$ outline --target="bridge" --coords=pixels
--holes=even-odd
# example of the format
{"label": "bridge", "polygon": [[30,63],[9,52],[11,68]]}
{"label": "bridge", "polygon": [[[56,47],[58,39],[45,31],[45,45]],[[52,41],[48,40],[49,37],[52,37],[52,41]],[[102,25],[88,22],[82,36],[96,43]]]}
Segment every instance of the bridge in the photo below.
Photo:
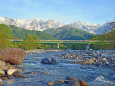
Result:
{"label": "bridge", "polygon": [[[59,49],[60,44],[83,44],[87,45],[86,48],[88,48],[90,44],[104,43],[108,43],[111,44],[115,43],[115,41],[106,41],[92,40],[38,40],[40,41],[36,41],[36,43],[45,44],[57,44],[57,49]],[[23,42],[23,40],[11,40],[16,43]]]}

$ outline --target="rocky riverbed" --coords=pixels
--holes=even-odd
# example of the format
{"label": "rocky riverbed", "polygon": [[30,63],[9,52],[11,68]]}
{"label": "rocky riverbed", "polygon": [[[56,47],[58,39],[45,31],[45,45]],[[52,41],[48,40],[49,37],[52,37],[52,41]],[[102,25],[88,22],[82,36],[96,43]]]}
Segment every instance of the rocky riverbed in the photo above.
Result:
{"label": "rocky riverbed", "polygon": [[[8,69],[12,69],[14,67],[15,67],[14,69],[21,69],[22,71],[20,74],[18,71],[18,75],[14,73],[13,75],[8,77],[13,77],[6,80],[1,79],[4,83],[3,86],[49,86],[89,86],[114,86],[115,84],[115,71],[114,73],[115,67],[113,66],[115,63],[114,59],[115,57],[115,50],[74,50],[65,50],[55,51],[51,50],[39,52],[41,51],[38,50],[33,52],[32,51],[27,53],[26,57],[23,61],[21,65],[17,66],[13,65],[9,65],[12,66]],[[56,61],[54,65],[54,61],[53,64],[50,62],[55,60]],[[96,65],[96,62],[102,64]],[[109,64],[104,64],[107,62],[109,62]],[[22,76],[23,74],[24,76],[24,77]],[[94,60],[89,60],[92,59]],[[45,61],[47,62],[42,62]],[[37,53],[38,52],[40,53]],[[20,76],[22,77],[19,77]]]}
{"label": "rocky riverbed", "polygon": [[71,51],[72,50],[68,51],[65,53],[66,52],[62,53],[61,57],[65,59],[73,59],[78,61],[74,63],[79,64],[84,64],[97,66],[110,67],[115,67],[115,50],[81,50]]}

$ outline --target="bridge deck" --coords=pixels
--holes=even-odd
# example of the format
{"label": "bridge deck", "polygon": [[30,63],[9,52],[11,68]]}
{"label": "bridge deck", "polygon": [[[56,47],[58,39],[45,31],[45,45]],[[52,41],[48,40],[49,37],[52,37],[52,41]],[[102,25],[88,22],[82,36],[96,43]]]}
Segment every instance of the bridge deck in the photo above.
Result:
{"label": "bridge deck", "polygon": [[[104,43],[113,44],[114,43],[115,45],[115,41],[102,41],[92,40],[94,41],[90,40],[41,40],[36,43],[39,43],[50,44],[54,44],[52,43],[57,44],[59,43],[60,44],[91,44]],[[24,40],[15,40],[12,42],[19,43],[23,41]]]}

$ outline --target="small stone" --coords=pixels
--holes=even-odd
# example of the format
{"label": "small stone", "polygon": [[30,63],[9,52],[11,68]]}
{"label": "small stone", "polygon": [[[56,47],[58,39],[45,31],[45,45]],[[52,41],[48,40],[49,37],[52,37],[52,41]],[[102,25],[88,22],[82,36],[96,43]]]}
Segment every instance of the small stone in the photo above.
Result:
{"label": "small stone", "polygon": [[32,58],[32,60],[38,60],[38,58]]}
{"label": "small stone", "polygon": [[103,61],[106,61],[108,59],[104,58],[103,57]]}
{"label": "small stone", "polygon": [[79,80],[80,86],[90,86],[83,80]]}
{"label": "small stone", "polygon": [[70,76],[68,76],[67,75],[66,80],[77,80],[77,79]]}
{"label": "small stone", "polygon": [[69,86],[81,86],[78,80],[72,80],[69,84]]}
{"label": "small stone", "polygon": [[15,69],[15,67],[13,66],[8,66],[9,69]]}
{"label": "small stone", "polygon": [[71,80],[68,80],[64,81],[64,84],[68,84],[72,81]]}
{"label": "small stone", "polygon": [[0,60],[0,69],[3,70],[7,70],[8,68],[7,64],[5,62]]}
{"label": "small stone", "polygon": [[91,59],[86,59],[88,60],[83,61],[83,64],[91,64],[95,62],[95,59],[93,58],[89,58]]}
{"label": "small stone", "polygon": [[41,72],[42,75],[46,75],[48,73],[44,72]]}
{"label": "small stone", "polygon": [[13,76],[23,78],[30,78],[24,75],[24,74],[17,71],[13,73]]}
{"label": "small stone", "polygon": [[16,65],[19,67],[23,67],[25,65]]}
{"label": "small stone", "polygon": [[19,72],[22,72],[22,69],[15,69]]}
{"label": "small stone", "polygon": [[0,60],[0,66],[3,66],[7,64],[5,62]]}
{"label": "small stone", "polygon": [[9,78],[7,77],[2,77],[3,80],[7,80]]}
{"label": "small stone", "polygon": [[5,76],[5,72],[4,71],[0,69],[0,76]]}
{"label": "small stone", "polygon": [[7,75],[11,75],[18,70],[16,69],[10,69],[7,71]]}
{"label": "small stone", "polygon": [[36,72],[32,71],[34,72],[29,72],[29,74],[36,74]]}
{"label": "small stone", "polygon": [[4,84],[3,83],[3,80],[1,78],[0,80],[0,85]]}
{"label": "small stone", "polygon": [[56,80],[54,84],[58,85],[63,84],[64,84],[64,80]]}
{"label": "small stone", "polygon": [[48,86],[53,86],[55,82],[53,81],[52,81],[48,83]]}

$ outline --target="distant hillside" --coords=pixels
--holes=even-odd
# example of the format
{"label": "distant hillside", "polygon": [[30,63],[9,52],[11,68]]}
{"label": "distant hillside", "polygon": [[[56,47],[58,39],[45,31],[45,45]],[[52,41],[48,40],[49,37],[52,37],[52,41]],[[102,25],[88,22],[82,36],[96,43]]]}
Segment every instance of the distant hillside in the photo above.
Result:
{"label": "distant hillside", "polygon": [[93,37],[92,40],[110,40],[115,41],[115,28],[112,28],[114,29],[110,31],[105,34],[96,36],[97,37]]}
{"label": "distant hillside", "polygon": [[94,35],[85,31],[77,29],[76,27],[69,26],[65,26],[63,27],[52,29],[50,29],[43,31],[50,34],[54,37],[60,40],[84,40],[92,38]]}
{"label": "distant hillside", "polygon": [[21,29],[15,26],[11,25],[10,28],[11,26],[13,36],[16,38],[23,39],[28,36],[28,35],[33,34],[37,35],[39,38],[39,39],[50,40],[54,40],[55,38],[49,34],[44,32],[39,31],[29,30]]}
{"label": "distant hillside", "polygon": [[[41,39],[50,40],[54,40],[55,38],[49,34],[44,32],[39,31],[29,30],[21,29],[17,27],[12,25],[10,26],[4,24],[0,24],[1,31],[2,29],[7,35],[8,32],[6,31],[11,30],[12,32],[12,34],[14,38],[23,39],[27,36],[31,34],[35,34],[36,35]],[[9,35],[9,34],[8,33],[8,35]]]}

